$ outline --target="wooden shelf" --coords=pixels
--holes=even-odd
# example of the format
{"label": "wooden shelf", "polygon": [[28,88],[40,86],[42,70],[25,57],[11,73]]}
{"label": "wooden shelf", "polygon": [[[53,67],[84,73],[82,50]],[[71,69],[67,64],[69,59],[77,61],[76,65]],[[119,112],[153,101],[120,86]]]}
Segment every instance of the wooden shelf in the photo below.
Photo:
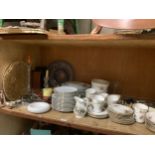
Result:
{"label": "wooden shelf", "polygon": [[53,34],[49,32],[48,35],[48,39],[51,40],[58,40],[79,41],[97,41],[114,40],[125,40],[123,39],[128,40],[155,40],[155,34],[122,34],[124,35],[116,34],[92,34],[94,35],[90,34],[86,34],[70,35],[61,35]]}
{"label": "wooden shelf", "polygon": [[7,39],[12,40],[16,40],[20,39],[25,40],[42,39],[46,39],[48,41],[72,41],[70,42],[77,41],[75,42],[82,41],[108,41],[125,40],[155,40],[155,34],[121,34],[123,35],[117,34],[92,34],[77,34],[73,35],[65,34],[54,34],[50,32],[45,32],[47,33],[0,33],[0,40],[4,40]]}
{"label": "wooden shelf", "polygon": [[69,35],[61,35],[55,34],[48,32],[50,33],[44,34],[28,34],[30,33],[24,34],[23,33],[17,34],[0,34],[0,41],[3,42],[9,42],[37,46],[49,46],[53,45],[60,46],[60,45],[67,46],[90,46],[88,47],[95,46],[108,46],[113,47],[117,46],[122,47],[128,46],[126,47],[134,47],[138,46],[143,47],[149,47],[154,48],[155,42],[155,34],[148,34],[124,35],[120,35],[114,34],[110,35],[108,34],[104,35],[104,34],[93,35],[89,34]]}
{"label": "wooden shelf", "polygon": [[[121,35],[117,34],[94,34],[96,35],[88,34],[70,35],[59,35],[48,33],[48,41],[50,41],[50,44],[60,44],[78,45],[82,46],[83,45],[96,46],[100,45],[109,46],[130,46],[154,46],[155,44],[155,34],[126,34]],[[46,43],[48,43],[47,41]]]}
{"label": "wooden shelf", "polygon": [[28,118],[28,119],[40,121],[58,125],[65,126],[88,131],[92,131],[97,133],[108,134],[125,134],[144,135],[150,135],[155,134],[146,128],[144,124],[140,124],[136,123],[132,125],[122,125],[115,123],[114,123],[109,119],[97,119],[89,117],[88,116],[84,118],[80,119],[75,118],[74,114],[72,113],[63,113],[52,110],[46,113],[42,114],[34,114],[27,111],[25,106],[20,106],[12,109],[8,109],[7,107],[0,108],[0,112],[6,114],[23,118]]}

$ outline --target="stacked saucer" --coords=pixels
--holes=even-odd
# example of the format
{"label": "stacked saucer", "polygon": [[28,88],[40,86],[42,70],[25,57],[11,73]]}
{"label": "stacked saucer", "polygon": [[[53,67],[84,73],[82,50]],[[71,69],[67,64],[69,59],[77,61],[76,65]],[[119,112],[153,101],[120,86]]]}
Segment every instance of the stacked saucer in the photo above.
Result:
{"label": "stacked saucer", "polygon": [[129,107],[124,105],[118,104],[112,103],[114,104],[110,104],[108,107],[108,111],[110,118],[112,121],[117,123],[126,125],[131,124],[133,124],[135,122],[134,115],[134,110],[133,112],[132,108]]}
{"label": "stacked saucer", "polygon": [[96,112],[92,110],[89,108],[88,109],[88,115],[95,118],[100,119],[107,118],[108,116],[108,112],[109,111],[105,110],[101,112]]}
{"label": "stacked saucer", "polygon": [[55,110],[63,112],[72,112],[74,108],[75,104],[74,96],[78,95],[77,94],[77,89],[73,87],[67,86],[60,86],[62,87],[58,87],[54,88],[54,94],[52,96],[52,108]]}
{"label": "stacked saucer", "polygon": [[145,118],[145,124],[146,128],[147,128],[152,131],[155,132],[155,112],[147,112]]}
{"label": "stacked saucer", "polygon": [[70,86],[76,88],[78,92],[76,93],[78,93],[77,96],[84,97],[85,97],[85,93],[86,89],[90,88],[90,85],[86,83],[77,81],[68,81],[70,82],[66,82],[61,85],[66,86]]}

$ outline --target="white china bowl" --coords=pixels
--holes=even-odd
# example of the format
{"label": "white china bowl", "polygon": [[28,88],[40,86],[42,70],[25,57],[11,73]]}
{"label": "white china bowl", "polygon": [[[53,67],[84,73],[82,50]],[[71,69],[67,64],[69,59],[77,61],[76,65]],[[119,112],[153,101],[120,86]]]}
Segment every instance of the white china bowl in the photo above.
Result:
{"label": "white china bowl", "polygon": [[155,112],[155,108],[151,107],[150,106],[148,111],[151,112]]}
{"label": "white china bowl", "polygon": [[133,103],[133,108],[136,114],[138,112],[142,113],[146,113],[148,111],[149,107],[146,105],[142,103],[135,103],[134,105]]}
{"label": "white china bowl", "polygon": [[106,92],[108,91],[108,89],[110,82],[102,79],[93,79],[91,82],[92,88],[97,89],[95,90],[99,93]]}
{"label": "white china bowl", "polygon": [[50,110],[50,105],[48,103],[44,102],[34,102],[32,103],[27,106],[27,110],[30,112],[35,113],[42,113],[46,112]]}
{"label": "white china bowl", "polygon": [[120,100],[121,96],[122,95],[116,94],[110,94],[112,95],[108,95],[107,102],[108,104],[115,103],[116,103]]}

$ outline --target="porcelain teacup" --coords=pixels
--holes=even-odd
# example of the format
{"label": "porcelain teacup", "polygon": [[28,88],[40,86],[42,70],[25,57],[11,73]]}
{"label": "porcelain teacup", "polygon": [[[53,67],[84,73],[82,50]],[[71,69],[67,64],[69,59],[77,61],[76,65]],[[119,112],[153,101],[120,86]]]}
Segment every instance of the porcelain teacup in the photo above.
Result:
{"label": "porcelain teacup", "polygon": [[103,111],[104,110],[105,110],[107,104],[106,99],[107,99],[107,95],[103,96],[103,94],[101,95],[95,95],[91,102],[90,102],[89,106],[90,106],[92,111],[95,113],[99,113]]}
{"label": "porcelain teacup", "polygon": [[150,108],[146,105],[142,103],[135,103],[134,105],[133,103],[134,114],[136,122],[140,123],[144,123],[145,119],[145,115],[146,113],[149,109]]}
{"label": "porcelain teacup", "polygon": [[94,88],[88,88],[86,91],[86,96],[88,99],[92,99],[97,92]]}
{"label": "porcelain teacup", "polygon": [[105,94],[108,90],[108,88],[110,84],[110,82],[106,80],[100,79],[93,79],[91,82],[92,88],[96,89],[97,93],[104,93],[105,91]]}

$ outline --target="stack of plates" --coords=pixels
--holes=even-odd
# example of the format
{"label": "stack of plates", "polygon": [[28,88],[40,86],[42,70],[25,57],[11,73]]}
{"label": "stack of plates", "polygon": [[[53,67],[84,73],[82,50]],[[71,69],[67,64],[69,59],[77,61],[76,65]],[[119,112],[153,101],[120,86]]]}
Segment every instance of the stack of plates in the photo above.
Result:
{"label": "stack of plates", "polygon": [[74,108],[75,104],[74,96],[78,95],[77,94],[77,89],[73,87],[67,86],[62,86],[60,87],[56,87],[54,90],[54,94],[52,96],[52,108],[55,110],[63,112],[72,112]]}
{"label": "stack of plates", "polygon": [[134,115],[134,111],[129,107],[124,105],[116,104],[110,104],[108,107],[108,112],[111,120],[114,122],[121,124],[127,124],[125,125],[129,124],[133,124],[135,122]]}
{"label": "stack of plates", "polygon": [[85,97],[85,93],[86,89],[90,88],[90,85],[86,83],[75,81],[69,81],[71,82],[66,82],[62,84],[65,86],[70,86],[76,88],[78,91],[78,96],[83,97]]}
{"label": "stack of plates", "polygon": [[145,122],[145,126],[150,130],[154,132],[155,132],[155,112],[148,112],[147,114],[146,112]]}

